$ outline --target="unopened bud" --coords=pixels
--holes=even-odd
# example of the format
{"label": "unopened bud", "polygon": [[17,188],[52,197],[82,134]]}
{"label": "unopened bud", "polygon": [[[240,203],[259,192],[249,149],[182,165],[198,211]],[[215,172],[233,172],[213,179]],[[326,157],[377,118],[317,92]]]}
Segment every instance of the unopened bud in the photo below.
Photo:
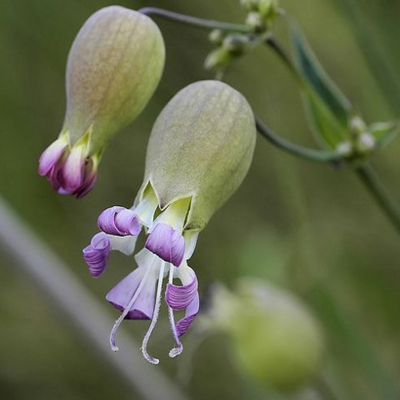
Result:
{"label": "unopened bud", "polygon": [[247,17],[246,20],[246,25],[248,25],[255,33],[259,33],[264,32],[267,28],[265,21],[259,12],[250,12]]}
{"label": "unopened bud", "polygon": [[258,6],[259,0],[240,0],[240,3],[244,10],[248,11],[252,11],[257,10]]}
{"label": "unopened bud", "polygon": [[204,68],[208,70],[224,70],[230,65],[234,58],[232,54],[228,50],[223,47],[219,47],[210,53],[207,57],[204,63]]}
{"label": "unopened bud", "polygon": [[249,38],[247,36],[241,35],[228,35],[224,40],[222,45],[232,56],[236,57],[242,55],[245,50],[246,46],[249,42]]}
{"label": "unopened bud", "polygon": [[279,0],[259,0],[258,9],[259,12],[262,17],[268,22],[272,22],[279,14]]}
{"label": "unopened bud", "polygon": [[218,29],[215,29],[211,31],[208,37],[211,43],[216,44],[214,45],[220,46],[222,43],[226,35],[225,34],[222,30]]}
{"label": "unopened bud", "polygon": [[39,173],[48,177],[59,193],[70,194],[80,197],[88,192],[93,185],[97,171],[89,167],[97,166],[106,145],[116,132],[136,118],[146,105],[157,87],[164,67],[165,49],[161,34],[156,24],[148,17],[138,12],[117,6],[110,6],[102,9],[91,16],[85,23],[75,39],[69,54],[66,75],[67,109],[63,128],[56,145],[48,148],[40,160]]}
{"label": "unopened bud", "polygon": [[357,149],[357,153],[360,155],[367,155],[371,153],[375,148],[376,143],[374,138],[371,134],[366,132],[366,133],[361,134],[358,139],[356,145]]}

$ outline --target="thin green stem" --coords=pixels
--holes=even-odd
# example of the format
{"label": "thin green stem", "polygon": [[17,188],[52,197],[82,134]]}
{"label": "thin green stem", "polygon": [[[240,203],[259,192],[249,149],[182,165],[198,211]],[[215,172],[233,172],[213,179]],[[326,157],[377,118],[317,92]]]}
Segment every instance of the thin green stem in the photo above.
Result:
{"label": "thin green stem", "polygon": [[325,151],[321,150],[311,149],[301,146],[292,143],[282,138],[275,133],[268,127],[257,117],[255,117],[256,121],[256,125],[257,129],[261,135],[265,138],[272,144],[282,150],[288,153],[314,162],[337,163],[341,162],[342,158],[339,154],[329,151]]}
{"label": "thin green stem", "polygon": [[374,198],[378,204],[387,216],[397,231],[400,233],[400,209],[398,205],[391,196],[383,184],[370,165],[365,164],[357,168],[356,167],[356,172],[361,181],[366,187]]}
{"label": "thin green stem", "polygon": [[166,19],[181,23],[187,25],[194,26],[203,29],[220,29],[225,31],[245,33],[250,33],[251,29],[245,25],[228,23],[213,20],[203,19],[169,11],[153,7],[144,7],[146,8],[139,9],[138,12],[148,15],[155,15],[160,17]]}

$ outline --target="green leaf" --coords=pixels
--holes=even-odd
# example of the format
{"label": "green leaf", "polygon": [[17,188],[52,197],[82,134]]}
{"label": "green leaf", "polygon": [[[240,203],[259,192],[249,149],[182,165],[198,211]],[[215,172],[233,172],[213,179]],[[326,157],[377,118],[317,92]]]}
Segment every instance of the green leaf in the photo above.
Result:
{"label": "green leaf", "polygon": [[305,92],[303,97],[308,114],[315,131],[317,134],[317,138],[321,145],[328,145],[331,149],[336,149],[337,145],[348,139],[348,128],[343,126],[331,111],[320,99],[314,92],[311,91]]}
{"label": "green leaf", "polygon": [[336,86],[323,69],[300,30],[293,23],[291,26],[291,36],[294,48],[295,58],[298,70],[304,80],[305,100],[310,116],[320,138],[330,147],[334,148],[344,139],[348,137],[348,120],[352,108],[350,103],[343,93]]}
{"label": "green leaf", "polygon": [[400,124],[397,120],[393,122],[383,122],[371,124],[368,128],[369,133],[374,137],[377,149],[383,147],[396,137],[400,130]]}

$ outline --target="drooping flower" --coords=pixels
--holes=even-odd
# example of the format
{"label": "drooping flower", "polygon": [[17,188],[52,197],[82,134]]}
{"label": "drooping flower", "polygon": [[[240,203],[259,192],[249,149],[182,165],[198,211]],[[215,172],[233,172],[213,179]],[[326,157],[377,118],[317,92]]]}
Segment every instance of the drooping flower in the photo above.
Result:
{"label": "drooping flower", "polygon": [[148,17],[138,12],[117,6],[112,6],[101,9],[90,17],[83,26],[75,39],[69,54],[66,75],[67,109],[63,127],[58,139],[45,150],[39,160],[39,174],[47,177],[57,191],[62,194],[70,194],[80,198],[86,195],[95,184],[99,162],[106,146],[115,133],[127,125],[136,118],[146,105],[157,87],[163,70],[165,58],[165,49],[163,39],[157,25]]}
{"label": "drooping flower", "polygon": [[[198,281],[195,272],[187,264],[194,251],[199,233],[205,226],[213,214],[236,190],[244,178],[250,165],[254,149],[256,133],[254,119],[250,106],[241,94],[226,84],[216,81],[202,81],[193,84],[180,91],[166,106],[155,123],[148,144],[145,176],[134,205],[130,210],[115,206],[106,210],[99,216],[98,225],[102,232],[94,236],[90,245],[84,249],[84,257],[91,273],[97,277],[105,270],[110,250],[119,250],[126,254],[133,254],[140,226],[144,226],[147,237],[144,248],[135,257],[138,267],[110,291],[105,298],[122,313],[111,331],[110,343],[113,350],[117,350],[114,336],[123,319],[151,319],[150,327],[143,341],[142,351],[145,358],[155,365],[159,361],[148,353],[147,346],[151,334],[157,322],[163,289],[163,279],[168,276],[164,298],[167,304],[171,328],[176,345],[170,352],[171,358],[179,355],[183,349],[180,337],[186,333],[199,311]],[[184,317],[175,323],[174,311],[184,310]]]}

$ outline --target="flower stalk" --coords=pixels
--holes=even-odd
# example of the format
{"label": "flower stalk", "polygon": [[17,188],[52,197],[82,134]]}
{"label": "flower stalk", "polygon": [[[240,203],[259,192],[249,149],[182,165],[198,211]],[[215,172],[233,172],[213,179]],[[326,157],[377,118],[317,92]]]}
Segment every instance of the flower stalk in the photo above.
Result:
{"label": "flower stalk", "polygon": [[285,152],[301,158],[306,159],[310,161],[328,163],[339,164],[342,160],[342,156],[339,154],[331,151],[327,151],[308,148],[294,144],[289,141],[284,139],[278,135],[265,125],[260,118],[256,117],[256,126],[259,133],[267,140],[272,144],[278,148]]}
{"label": "flower stalk", "polygon": [[354,170],[360,180],[364,185],[372,196],[378,205],[386,215],[396,230],[400,233],[400,209],[398,205],[388,192],[387,189],[377,175],[371,166],[367,164],[358,167]]}
{"label": "flower stalk", "polygon": [[159,17],[165,19],[202,29],[219,29],[225,31],[246,33],[250,33],[252,31],[248,26],[240,24],[227,23],[218,21],[199,18],[166,10],[154,7],[145,7],[138,10],[141,13],[147,15],[154,15]]}

